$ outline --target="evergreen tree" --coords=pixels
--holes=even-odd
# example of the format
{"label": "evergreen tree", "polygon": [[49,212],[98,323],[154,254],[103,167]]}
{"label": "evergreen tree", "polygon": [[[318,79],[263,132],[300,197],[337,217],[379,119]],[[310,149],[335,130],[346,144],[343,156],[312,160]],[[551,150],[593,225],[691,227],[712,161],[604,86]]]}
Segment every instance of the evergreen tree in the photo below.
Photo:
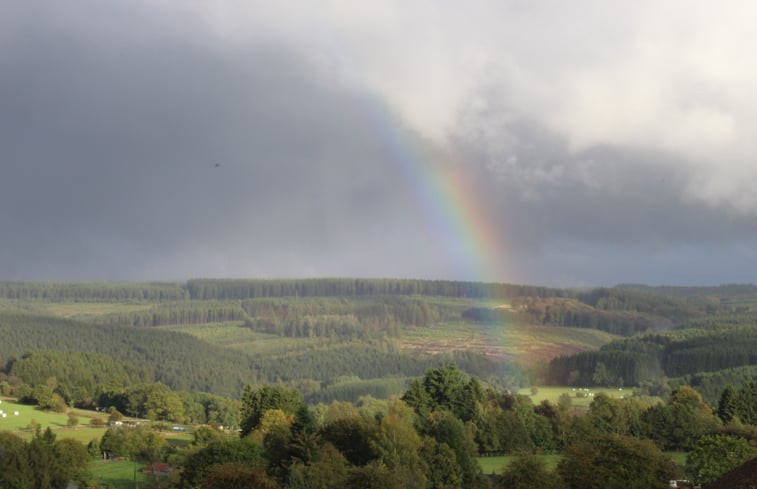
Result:
{"label": "evergreen tree", "polygon": [[736,399],[736,413],[744,424],[757,425],[757,382],[752,381],[746,384],[739,390]]}
{"label": "evergreen tree", "polygon": [[724,424],[730,423],[736,413],[737,406],[736,391],[733,386],[729,384],[724,389],[718,403],[717,414]]}

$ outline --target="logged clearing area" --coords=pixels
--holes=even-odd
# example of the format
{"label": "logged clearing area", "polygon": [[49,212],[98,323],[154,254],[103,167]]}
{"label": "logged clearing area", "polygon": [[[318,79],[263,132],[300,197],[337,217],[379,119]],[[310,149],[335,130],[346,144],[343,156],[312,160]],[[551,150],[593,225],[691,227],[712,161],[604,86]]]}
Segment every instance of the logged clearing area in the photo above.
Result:
{"label": "logged clearing area", "polygon": [[472,351],[496,360],[513,361],[526,366],[533,365],[560,355],[567,355],[582,351],[595,349],[619,337],[602,331],[591,329],[563,327],[555,327],[521,324],[493,325],[462,323],[444,323],[436,326],[423,328],[407,328],[398,342],[400,349],[432,354],[455,350]]}

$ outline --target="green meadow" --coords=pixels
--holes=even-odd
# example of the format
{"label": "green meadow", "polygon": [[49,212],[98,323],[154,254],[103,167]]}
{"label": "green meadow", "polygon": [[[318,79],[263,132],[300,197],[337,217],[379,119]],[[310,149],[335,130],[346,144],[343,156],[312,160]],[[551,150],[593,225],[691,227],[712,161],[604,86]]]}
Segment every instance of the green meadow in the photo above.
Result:
{"label": "green meadow", "polygon": [[[66,414],[49,412],[40,410],[33,406],[18,403],[8,398],[1,398],[0,408],[7,417],[0,417],[0,429],[11,431],[16,431],[31,430],[31,425],[33,421],[39,424],[43,429],[49,427],[54,430],[59,430],[67,427],[68,421],[68,417]],[[80,422],[85,421],[80,418]],[[16,411],[19,415],[15,415]]]}
{"label": "green meadow", "polygon": [[146,464],[132,462],[125,460],[98,460],[93,463],[91,467],[92,474],[97,487],[120,489],[134,489],[135,473],[137,483],[142,483],[147,479],[142,471]]}
{"label": "green meadow", "polygon": [[287,338],[272,334],[257,332],[243,326],[243,321],[230,321],[228,322],[182,325],[176,326],[162,326],[158,328],[191,335],[203,341],[219,346],[237,349],[249,353],[277,353],[287,351],[302,344],[312,344],[320,340],[313,338]]}
{"label": "green meadow", "polygon": [[[484,474],[501,474],[510,463],[517,458],[517,455],[505,455],[501,456],[481,457],[477,458]],[[560,454],[544,454],[540,456],[544,461],[548,470],[554,470],[562,457]]]}
{"label": "green meadow", "polygon": [[[484,474],[501,474],[506,468],[518,455],[504,455],[502,456],[478,457],[477,459],[481,467]],[[555,470],[562,457],[560,454],[544,454],[539,456],[543,459],[548,470]],[[685,467],[687,452],[667,452],[667,455],[670,456],[674,463],[680,467]]]}
{"label": "green meadow", "polygon": [[92,320],[100,316],[117,313],[128,313],[148,309],[155,304],[151,302],[78,302],[74,301],[54,302],[35,300],[18,300],[0,299],[0,310],[15,311],[21,311],[29,313],[51,316],[69,319],[86,320]]}
{"label": "green meadow", "polygon": [[[36,407],[19,403],[9,398],[1,397],[0,408],[7,417],[0,417],[0,430],[10,431],[24,438],[31,438],[34,433],[34,425],[38,424],[41,430],[48,428],[59,438],[70,438],[86,443],[95,438],[101,438],[107,427],[94,427],[89,424],[93,417],[107,418],[101,413],[77,409],[71,410],[77,415],[79,422],[77,426],[68,426],[69,419],[67,413],[57,413],[41,410]],[[18,411],[18,415],[13,414]]]}
{"label": "green meadow", "polygon": [[[573,407],[588,407],[596,395],[600,393],[616,399],[625,399],[633,396],[633,390],[629,388],[597,387],[590,388],[550,386],[536,386],[523,388],[518,391],[518,394],[530,397],[533,403],[538,404],[547,399],[551,404],[557,404],[559,399],[562,394],[569,394]],[[535,393],[531,392],[535,389]]]}

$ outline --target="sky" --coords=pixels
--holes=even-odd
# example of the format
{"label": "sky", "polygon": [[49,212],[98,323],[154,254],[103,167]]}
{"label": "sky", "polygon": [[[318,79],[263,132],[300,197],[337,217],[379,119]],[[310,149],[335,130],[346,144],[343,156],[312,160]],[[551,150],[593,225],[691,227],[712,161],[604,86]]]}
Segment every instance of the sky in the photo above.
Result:
{"label": "sky", "polygon": [[80,0],[72,1],[4,0],[0,6],[0,280],[107,281],[170,281],[201,277],[381,277],[493,281],[556,286],[597,286],[623,283],[706,285],[757,282],[757,123],[756,6],[753,2],[557,0],[441,0],[329,1]]}

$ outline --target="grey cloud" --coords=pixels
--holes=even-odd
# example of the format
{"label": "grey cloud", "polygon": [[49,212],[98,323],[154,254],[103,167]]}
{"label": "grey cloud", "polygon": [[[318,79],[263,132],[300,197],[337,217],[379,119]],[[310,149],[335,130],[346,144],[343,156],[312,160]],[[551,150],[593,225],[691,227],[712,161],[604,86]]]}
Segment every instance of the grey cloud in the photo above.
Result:
{"label": "grey cloud", "polygon": [[[0,138],[4,174],[0,184],[0,224],[5,231],[0,261],[0,275],[7,278],[137,279],[201,275],[284,275],[357,273],[411,275],[425,270],[412,269],[414,251],[431,244],[416,213],[408,212],[413,197],[396,180],[396,171],[386,163],[390,151],[364,107],[372,102],[358,92],[338,92],[322,82],[309,64],[289,49],[277,45],[235,46],[214,45],[215,40],[154,35],[153,42],[139,42],[143,32],[109,34],[80,25],[56,25],[56,29],[19,31],[12,50],[6,47],[1,55],[0,99],[6,101]],[[428,274],[444,264],[420,262]]]}
{"label": "grey cloud", "polygon": [[506,244],[510,260],[510,275],[519,281],[563,285],[615,284],[621,282],[672,283],[715,283],[752,280],[747,263],[756,263],[757,217],[736,211],[728,203],[716,206],[689,197],[696,176],[686,170],[688,164],[679,156],[658,151],[608,145],[594,146],[578,151],[572,150],[565,138],[535,122],[510,116],[505,106],[475,115],[467,114],[455,132],[455,144],[477,176],[481,198],[487,201],[491,216],[495,216],[502,242]]}

